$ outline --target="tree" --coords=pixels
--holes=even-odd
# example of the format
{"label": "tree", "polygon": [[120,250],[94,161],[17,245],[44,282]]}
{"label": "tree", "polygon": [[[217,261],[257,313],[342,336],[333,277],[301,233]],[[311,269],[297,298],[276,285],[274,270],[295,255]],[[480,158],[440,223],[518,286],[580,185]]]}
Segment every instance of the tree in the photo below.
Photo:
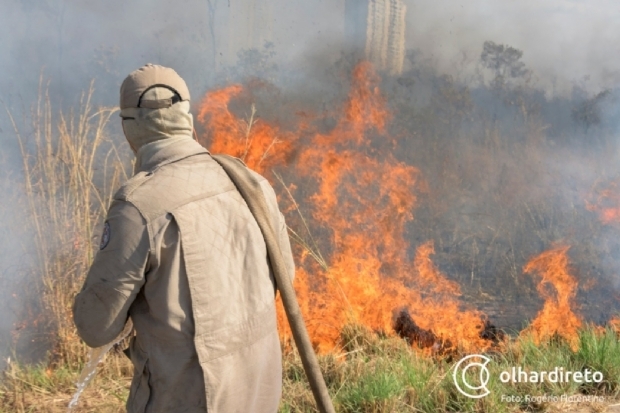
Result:
{"label": "tree", "polygon": [[497,88],[503,89],[509,79],[515,79],[527,76],[530,72],[520,60],[523,54],[523,52],[510,46],[498,44],[491,41],[485,41],[483,45],[483,50],[481,56],[481,61],[483,66],[493,71],[495,76],[492,85]]}
{"label": "tree", "polygon": [[258,78],[268,82],[274,82],[278,74],[278,66],[275,62],[276,51],[275,46],[272,42],[265,42],[261,49],[257,48],[243,49],[237,53],[237,61],[234,66],[230,66],[221,71],[218,76],[220,80],[228,82],[236,82],[245,81],[251,78]]}
{"label": "tree", "polygon": [[584,101],[572,109],[571,117],[574,121],[583,126],[585,134],[587,133],[590,127],[598,125],[601,123],[601,102],[610,94],[610,90],[604,90],[593,97]]}

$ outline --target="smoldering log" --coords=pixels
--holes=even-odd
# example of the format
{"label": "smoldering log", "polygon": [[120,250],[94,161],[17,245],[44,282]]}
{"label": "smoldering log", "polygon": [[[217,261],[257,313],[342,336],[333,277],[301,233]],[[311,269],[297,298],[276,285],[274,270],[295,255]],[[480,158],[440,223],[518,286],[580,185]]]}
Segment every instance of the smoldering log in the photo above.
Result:
{"label": "smoldering log", "polygon": [[498,328],[488,320],[485,320],[483,329],[480,333],[480,338],[491,341],[495,344],[497,344],[505,339],[505,332],[501,329]]}
{"label": "smoldering log", "polygon": [[[393,325],[394,330],[397,334],[411,345],[415,345],[419,348],[432,348],[436,351],[451,348],[451,342],[444,342],[431,331],[420,328],[412,318],[407,309],[401,309],[394,312]],[[504,331],[498,328],[488,320],[484,320],[484,325],[479,335],[481,339],[491,341],[495,346],[505,339],[505,335]]]}
{"label": "smoldering log", "polygon": [[428,348],[434,346],[439,341],[436,335],[431,331],[420,328],[412,319],[407,309],[402,309],[396,312],[395,315],[393,324],[394,330],[399,336],[407,341],[411,345],[416,345],[420,348]]}

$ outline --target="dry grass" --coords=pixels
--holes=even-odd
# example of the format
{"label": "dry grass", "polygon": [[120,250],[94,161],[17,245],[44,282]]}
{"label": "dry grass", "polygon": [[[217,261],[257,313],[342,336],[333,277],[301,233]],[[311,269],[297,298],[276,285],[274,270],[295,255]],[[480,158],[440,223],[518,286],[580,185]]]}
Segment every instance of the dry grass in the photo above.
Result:
{"label": "dry grass", "polygon": [[[33,273],[29,274],[27,299],[34,305],[22,315],[23,332],[49,348],[45,363],[37,365],[23,365],[9,361],[2,382],[0,411],[23,412],[64,412],[75,389],[76,375],[84,364],[88,349],[76,334],[71,313],[73,298],[80,288],[99,241],[99,235],[92,231],[100,227],[115,190],[128,176],[129,163],[121,158],[116,145],[107,134],[106,127],[116,108],[94,108],[91,103],[94,89],[92,84],[87,92],[82,95],[77,112],[64,113],[54,108],[46,87],[41,80],[39,99],[32,111],[30,132],[26,135],[22,134],[12,115],[8,113],[17,137],[23,161],[24,184],[30,229],[34,236],[37,258]],[[122,411],[127,392],[131,363],[123,357],[111,355],[94,384],[85,392],[81,405],[76,411]]]}
{"label": "dry grass", "polygon": [[[22,413],[31,412],[54,413],[66,413],[68,405],[75,391],[75,383],[79,374],[79,370],[71,367],[58,365],[51,367],[43,364],[35,366],[21,365],[12,362],[5,370],[0,391],[0,412],[9,412]],[[125,411],[125,404],[133,370],[131,363],[124,355],[112,352],[100,366],[98,374],[84,392],[77,407],[72,410],[73,413],[100,412],[119,413]]]}
{"label": "dry grass", "polygon": [[117,108],[106,108],[94,109],[91,104],[93,85],[81,96],[78,113],[54,112],[49,94],[41,82],[39,100],[32,112],[32,132],[24,137],[9,112],[20,146],[23,162],[25,192],[38,260],[28,287],[33,287],[30,292],[39,307],[39,314],[36,319],[27,321],[32,329],[43,331],[50,350],[50,364],[77,366],[83,362],[86,348],[77,335],[72,321],[71,310],[73,298],[81,287],[85,273],[92,260],[99,236],[92,231],[99,227],[106,213],[114,191],[127,176],[126,170],[114,144],[106,134],[106,125]]}

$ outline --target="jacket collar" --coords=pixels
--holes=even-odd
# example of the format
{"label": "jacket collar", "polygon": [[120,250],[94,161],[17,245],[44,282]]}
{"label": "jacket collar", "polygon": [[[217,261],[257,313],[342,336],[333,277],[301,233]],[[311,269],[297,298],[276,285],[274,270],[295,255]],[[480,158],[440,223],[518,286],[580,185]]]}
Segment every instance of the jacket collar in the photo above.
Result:
{"label": "jacket collar", "polygon": [[166,142],[167,140],[156,141],[143,146],[138,152],[137,163],[135,173],[146,171],[152,172],[160,167],[189,157],[201,154],[210,154],[206,149],[193,139],[189,138],[184,138],[180,139],[170,138],[175,141]]}

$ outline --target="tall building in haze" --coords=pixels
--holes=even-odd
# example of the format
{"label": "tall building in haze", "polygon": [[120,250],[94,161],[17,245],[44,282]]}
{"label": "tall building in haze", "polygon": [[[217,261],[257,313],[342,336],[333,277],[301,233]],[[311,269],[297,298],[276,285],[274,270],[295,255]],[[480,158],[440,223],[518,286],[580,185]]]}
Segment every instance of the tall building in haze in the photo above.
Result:
{"label": "tall building in haze", "polygon": [[225,43],[227,43],[223,51],[222,57],[227,64],[235,64],[237,57],[237,53],[242,50],[255,48],[261,50],[266,42],[273,42],[273,0],[235,0],[228,2],[226,6],[221,6],[225,10],[227,21],[226,26],[227,26]]}
{"label": "tall building in haze", "polygon": [[386,70],[394,74],[401,74],[403,66],[405,53],[405,21],[406,7],[403,0],[345,0],[345,42],[347,47],[351,47],[370,61],[380,70]]}

